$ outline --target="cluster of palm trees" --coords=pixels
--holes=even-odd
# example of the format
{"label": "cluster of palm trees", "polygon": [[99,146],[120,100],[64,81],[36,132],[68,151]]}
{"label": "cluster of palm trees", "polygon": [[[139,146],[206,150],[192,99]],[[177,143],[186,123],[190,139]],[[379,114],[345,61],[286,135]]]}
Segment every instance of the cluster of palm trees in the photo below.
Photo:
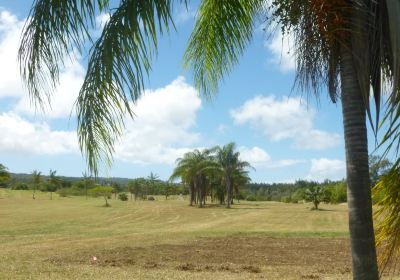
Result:
{"label": "cluster of palm trees", "polygon": [[211,200],[218,199],[220,204],[226,203],[228,209],[233,202],[234,193],[239,195],[239,188],[250,181],[248,174],[247,168],[252,168],[249,163],[240,159],[240,154],[236,149],[235,143],[230,143],[222,147],[218,146],[208,149],[196,149],[187,153],[181,158],[177,159],[177,165],[172,174],[170,180],[181,178],[182,182],[189,188],[190,205],[197,204],[201,207],[205,205],[207,197],[211,197]]}

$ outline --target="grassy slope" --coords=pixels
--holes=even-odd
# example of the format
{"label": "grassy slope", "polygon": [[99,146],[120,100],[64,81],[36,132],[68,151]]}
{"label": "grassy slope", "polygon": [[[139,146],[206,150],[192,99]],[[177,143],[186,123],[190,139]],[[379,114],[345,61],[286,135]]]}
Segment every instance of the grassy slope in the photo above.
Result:
{"label": "grassy slope", "polygon": [[[187,206],[187,202],[178,199],[165,201],[161,196],[158,201],[123,202],[111,200],[111,208],[100,207],[105,203],[101,198],[90,198],[86,201],[83,197],[63,198],[53,195],[53,201],[44,193],[37,193],[37,200],[32,200],[30,192],[0,190],[0,279],[74,279],[159,279],[161,274],[163,279],[206,279],[211,277],[215,279],[241,279],[262,278],[265,273],[282,277],[277,269],[263,265],[261,274],[248,272],[232,273],[233,269],[195,272],[190,269],[172,269],[168,266],[155,267],[151,264],[114,266],[93,264],[91,260],[92,256],[108,253],[118,256],[119,252],[133,250],[146,252],[142,259],[150,260],[151,254],[158,255],[166,253],[162,247],[158,253],[157,246],[187,244],[202,239],[220,238],[225,236],[286,237],[347,237],[347,208],[343,205],[323,205],[324,211],[309,211],[310,205],[273,203],[238,203],[230,210],[218,207],[202,209]],[[295,269],[287,276],[296,278]],[[140,264],[140,257],[136,262]]]}

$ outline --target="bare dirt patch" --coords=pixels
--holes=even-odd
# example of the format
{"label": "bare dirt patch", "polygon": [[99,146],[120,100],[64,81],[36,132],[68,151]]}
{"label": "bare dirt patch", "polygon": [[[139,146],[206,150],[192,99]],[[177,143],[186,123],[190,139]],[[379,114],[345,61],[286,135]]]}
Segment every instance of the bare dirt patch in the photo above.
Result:
{"label": "bare dirt patch", "polygon": [[[321,275],[349,275],[351,270],[349,247],[349,242],[347,238],[293,238],[247,237],[233,237],[201,239],[183,244],[161,244],[156,246],[140,247],[118,247],[99,250],[91,253],[81,252],[69,257],[64,256],[62,260],[55,258],[47,260],[56,263],[60,261],[76,264],[88,263],[92,256],[96,256],[96,262],[90,261],[89,265],[122,267],[129,266],[138,266],[143,269],[163,269],[192,272],[207,272],[248,273],[259,274],[269,270],[279,270],[295,271],[304,270],[304,274],[297,276],[302,279],[321,279]],[[295,266],[299,269],[292,270]]]}

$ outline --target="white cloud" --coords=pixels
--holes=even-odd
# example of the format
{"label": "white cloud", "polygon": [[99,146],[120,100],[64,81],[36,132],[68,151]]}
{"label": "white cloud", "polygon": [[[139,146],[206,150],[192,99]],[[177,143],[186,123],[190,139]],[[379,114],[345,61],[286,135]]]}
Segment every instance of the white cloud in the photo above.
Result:
{"label": "white cloud", "polygon": [[231,111],[231,116],[237,124],[241,125],[249,123],[255,130],[260,131],[273,141],[279,141],[289,139],[293,141],[295,147],[306,149],[315,149],[320,150],[334,147],[338,145],[340,141],[340,135],[315,129],[313,125],[315,114],[313,110],[309,109],[301,102],[300,98],[295,98],[283,97],[281,101],[272,96],[265,97],[259,96],[245,102],[242,106]]}
{"label": "white cloud", "polygon": [[[165,87],[154,90],[147,90],[132,108],[135,113],[135,119],[126,118],[126,131],[120,141],[116,146],[115,158],[130,162],[142,164],[172,164],[187,151],[191,150],[194,144],[198,143],[199,134],[190,130],[196,125],[196,114],[201,106],[201,101],[195,89],[186,83],[183,77],[180,77]],[[12,112],[0,114],[0,151],[15,152],[30,154],[46,154],[50,155],[79,152],[75,131],[53,131],[46,122],[32,123]]]}
{"label": "white cloud", "polygon": [[[77,99],[79,92],[84,80],[85,70],[79,62],[75,59],[74,61],[66,60],[65,67],[60,74],[60,82],[57,87],[56,90],[51,99],[51,107],[46,109],[44,113],[46,118],[54,119],[57,118],[64,118],[75,115],[74,104]],[[35,115],[37,112],[34,107],[30,102],[29,96],[26,93],[17,103],[14,109],[15,112],[25,114],[31,116]]]}
{"label": "white cloud", "polygon": [[16,16],[5,10],[0,10],[0,80],[0,98],[5,97],[18,97],[23,94],[23,90],[20,78],[17,60],[17,55],[21,33],[25,21],[19,21]]}
{"label": "white cloud", "polygon": [[269,154],[264,150],[263,149],[256,146],[252,148],[242,147],[239,148],[240,156],[241,159],[250,163],[251,165],[256,166],[263,165],[270,162],[271,158]]}
{"label": "white cloud", "polygon": [[198,142],[199,138],[199,134],[191,131],[196,122],[196,114],[201,106],[201,101],[195,89],[186,83],[183,77],[180,77],[165,87],[154,90],[150,90],[146,91],[143,97],[134,105],[133,110],[136,115],[135,120],[127,119],[126,124],[126,133],[122,138],[120,143],[116,148],[116,153],[115,157],[119,159],[136,163],[145,164],[155,163],[160,164],[173,164],[178,157],[182,156],[185,152],[190,151],[188,147]]}
{"label": "white cloud", "polygon": [[294,41],[293,36],[289,34],[290,35],[283,36],[279,28],[271,39],[265,42],[265,47],[271,52],[272,56],[270,62],[279,66],[280,71],[285,72],[291,71],[295,69]]}
{"label": "white cloud", "polygon": [[239,149],[241,161],[242,160],[249,162],[253,167],[258,168],[275,168],[286,167],[306,162],[303,160],[286,159],[282,160],[272,160],[271,156],[263,149],[257,146],[249,148],[242,146]]}
{"label": "white cloud", "polygon": [[307,162],[305,160],[289,159],[285,159],[283,160],[278,160],[273,162],[268,166],[272,168],[285,167],[291,166]]}
{"label": "white cloud", "polygon": [[335,180],[339,180],[345,178],[346,174],[346,169],[345,162],[341,160],[322,158],[318,159],[311,159],[311,166],[310,171],[306,178],[307,180],[323,181],[326,179]]}
{"label": "white cloud", "polygon": [[51,155],[78,152],[78,148],[77,139],[75,131],[52,131],[46,123],[31,123],[12,113],[2,113],[0,116],[0,151],[25,154],[30,154]]}
{"label": "white cloud", "polygon": [[[21,34],[25,20],[18,20],[16,16],[5,10],[0,10],[0,98],[5,97],[15,97],[19,99],[13,111],[17,113],[22,113],[31,116],[35,115],[36,111],[34,107],[31,103],[27,91],[23,88],[18,65],[17,56]],[[84,78],[85,70],[76,58],[73,62],[66,57],[65,67],[60,74],[60,82],[52,98],[51,107],[46,110],[45,114],[46,118],[61,118],[68,117],[73,110],[73,105],[76,100]]]}

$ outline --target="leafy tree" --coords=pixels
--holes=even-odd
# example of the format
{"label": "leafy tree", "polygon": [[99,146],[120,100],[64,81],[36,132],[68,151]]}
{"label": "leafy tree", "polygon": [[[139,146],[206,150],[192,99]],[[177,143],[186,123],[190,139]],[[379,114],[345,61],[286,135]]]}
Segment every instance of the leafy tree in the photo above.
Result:
{"label": "leafy tree", "polygon": [[132,194],[134,194],[134,200],[136,201],[139,196],[142,196],[143,199],[144,194],[143,189],[145,186],[146,180],[143,178],[135,178],[137,179],[130,180],[128,183],[128,190],[131,194],[131,201],[132,199]]}
{"label": "leafy tree", "polygon": [[41,172],[39,172],[36,170],[35,169],[32,173],[32,177],[33,189],[32,198],[35,199],[35,196],[36,190],[39,190],[41,186]]}
{"label": "leafy tree", "polygon": [[[202,0],[193,33],[185,57],[186,64],[194,69],[195,83],[206,97],[216,92],[218,83],[237,63],[251,39],[255,28],[255,20],[261,15],[268,15],[272,20],[267,22],[281,25],[284,32],[292,32],[295,42],[297,85],[302,89],[319,94],[322,85],[326,85],[331,99],[335,102],[340,96],[342,105],[346,151],[350,233],[353,257],[353,273],[355,279],[378,279],[372,220],[372,210],[369,184],[366,121],[366,112],[370,117],[369,102],[371,85],[378,113],[383,80],[388,81],[393,89],[390,100],[394,106],[390,107],[388,115],[393,116],[387,137],[400,134],[396,121],[400,116],[399,76],[400,72],[399,24],[400,1],[385,0],[325,1],[272,0]],[[118,7],[112,10],[109,22],[104,27],[102,34],[91,49],[87,72],[77,103],[79,141],[91,171],[97,176],[99,158],[111,163],[114,143],[122,133],[125,113],[133,115],[129,100],[137,100],[143,91],[143,76],[151,70],[151,59],[157,46],[157,37],[173,25],[172,14],[173,0],[162,1],[152,0],[147,1],[123,0]],[[32,97],[41,105],[54,91],[65,54],[74,49],[82,50],[90,34],[89,30],[95,23],[96,12],[110,12],[107,0],[73,2],[67,1],[37,0],[31,11],[21,42],[19,57],[23,76]]]}
{"label": "leafy tree", "polygon": [[344,182],[340,182],[332,184],[331,184],[325,188],[324,192],[325,194],[325,202],[334,204],[346,202],[347,200],[347,193],[346,186]]}
{"label": "leafy tree", "polygon": [[315,186],[317,187],[312,187],[306,190],[305,193],[305,199],[312,202],[314,206],[313,209],[317,210],[319,209],[318,207],[320,203],[324,200],[324,193],[323,189],[319,186]]}
{"label": "leafy tree", "polygon": [[10,173],[9,173],[7,168],[2,164],[0,164],[0,187],[4,187],[3,188],[7,187],[9,182],[11,178]]}
{"label": "leafy tree", "polygon": [[375,155],[369,157],[369,168],[371,184],[373,186],[375,186],[381,176],[387,173],[392,165],[390,161],[388,159],[382,158],[379,156],[375,156]]}
{"label": "leafy tree", "polygon": [[97,186],[89,190],[89,192],[93,197],[97,197],[101,196],[104,198],[105,202],[105,206],[108,207],[111,205],[108,203],[108,199],[112,197],[111,196],[113,189],[111,186]]}
{"label": "leafy tree", "polygon": [[119,193],[121,192],[123,188],[122,187],[119,183],[115,182],[111,182],[113,183],[111,185],[113,189],[112,193],[114,194],[114,199],[117,199],[118,192]]}
{"label": "leafy tree", "polygon": [[174,194],[174,186],[173,188],[172,184],[168,183],[164,186],[164,194],[167,201],[168,199],[168,197],[173,194]]}

